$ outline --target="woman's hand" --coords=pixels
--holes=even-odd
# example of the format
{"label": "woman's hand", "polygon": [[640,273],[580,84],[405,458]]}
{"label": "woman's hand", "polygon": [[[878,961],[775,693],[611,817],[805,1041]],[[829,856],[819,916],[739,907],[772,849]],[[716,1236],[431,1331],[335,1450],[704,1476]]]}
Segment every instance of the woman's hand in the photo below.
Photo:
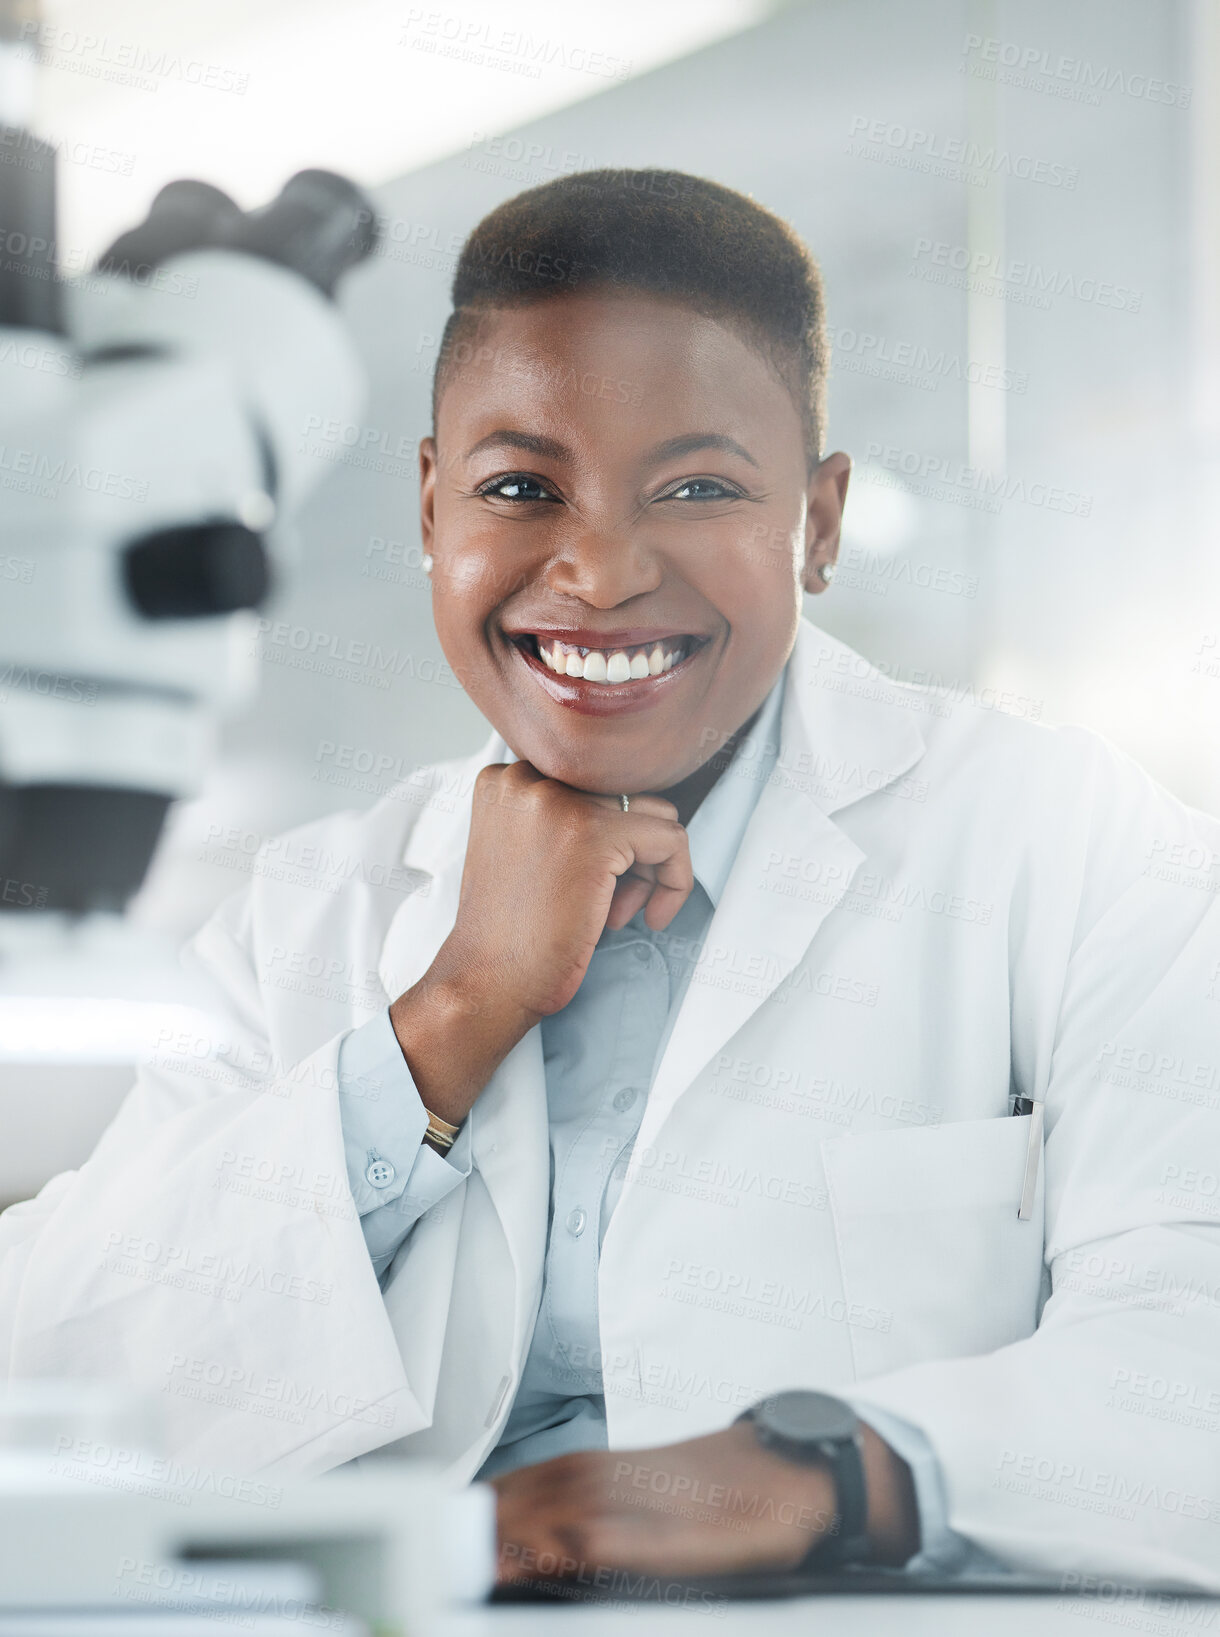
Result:
{"label": "woman's hand", "polygon": [[[826,1468],[796,1465],[761,1446],[750,1423],[739,1423],[713,1434],[653,1450],[577,1452],[492,1479],[498,1498],[499,1581],[576,1578],[604,1584],[609,1571],[696,1576],[795,1568],[834,1523],[834,1484]],[[909,1469],[866,1424],[860,1434],[869,1499],[868,1528],[875,1562],[902,1564],[919,1548],[918,1521]]]}
{"label": "woman's hand", "polygon": [[668,925],[694,886],[686,833],[671,802],[649,795],[633,796],[625,814],[617,797],[589,794],[543,776],[527,762],[487,766],[477,775],[457,919],[426,976],[391,1007],[391,1019],[424,1103],[442,1118],[456,1123],[464,1117],[500,1062],[535,1022],[567,1005],[580,985],[604,927],[620,928],[644,905],[646,923],[656,931]]}

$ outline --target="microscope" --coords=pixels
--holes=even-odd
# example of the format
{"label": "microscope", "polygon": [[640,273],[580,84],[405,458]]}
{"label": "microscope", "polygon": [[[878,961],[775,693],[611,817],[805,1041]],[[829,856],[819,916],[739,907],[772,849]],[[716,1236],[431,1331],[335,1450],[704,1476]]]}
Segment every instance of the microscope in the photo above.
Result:
{"label": "microscope", "polygon": [[[143,223],[121,235],[90,269],[66,271],[56,245],[55,150],[30,132],[39,22],[32,0],[0,0],[0,1059],[53,1055],[89,1055],[89,1041],[67,1039],[103,1016],[112,1032],[123,1013],[97,992],[99,974],[152,969],[122,911],[143,880],[171,803],[198,792],[222,718],[240,707],[253,691],[255,612],[289,564],[292,517],[324,471],[300,438],[310,416],[356,420],[363,400],[362,368],[332,298],[339,279],[373,251],[375,211],[358,186],[322,169],[299,172],[266,207],[246,212],[217,187],[185,179],[162,188]],[[101,1059],[129,1050],[122,1039],[98,1046]]]}

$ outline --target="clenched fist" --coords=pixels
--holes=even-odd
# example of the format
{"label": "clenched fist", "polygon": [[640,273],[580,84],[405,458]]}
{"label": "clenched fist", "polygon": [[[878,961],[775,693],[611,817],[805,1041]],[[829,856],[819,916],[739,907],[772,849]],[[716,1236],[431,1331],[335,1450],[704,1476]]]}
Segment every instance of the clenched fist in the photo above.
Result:
{"label": "clenched fist", "polygon": [[465,1116],[499,1063],[536,1022],[568,1005],[579,987],[603,929],[623,927],[642,907],[647,925],[657,931],[670,924],[694,886],[687,837],[673,804],[657,796],[634,795],[625,813],[617,796],[592,795],[543,776],[530,763],[485,766],[477,777],[456,923],[424,978],[395,1002],[390,1015],[422,1099],[436,1114],[456,1124]]}

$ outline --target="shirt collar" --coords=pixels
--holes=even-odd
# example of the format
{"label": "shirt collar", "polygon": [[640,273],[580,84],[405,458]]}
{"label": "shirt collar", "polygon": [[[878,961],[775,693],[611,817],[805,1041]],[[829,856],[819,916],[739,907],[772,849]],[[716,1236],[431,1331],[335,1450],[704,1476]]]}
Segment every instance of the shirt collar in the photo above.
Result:
{"label": "shirt collar", "polygon": [[738,745],[729,764],[691,818],[687,828],[693,873],[715,908],[718,904],[762,789],[773,770],[779,751],[779,733],[786,672],[782,670],[759,710],[747,735]]}

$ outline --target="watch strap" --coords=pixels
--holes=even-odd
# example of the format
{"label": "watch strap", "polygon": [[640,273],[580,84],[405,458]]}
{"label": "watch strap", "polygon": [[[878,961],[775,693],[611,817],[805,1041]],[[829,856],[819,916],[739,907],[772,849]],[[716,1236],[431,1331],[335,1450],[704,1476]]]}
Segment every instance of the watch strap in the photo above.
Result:
{"label": "watch strap", "polygon": [[816,1540],[800,1566],[802,1570],[827,1569],[868,1560],[870,1549],[867,1533],[868,1498],[861,1448],[856,1436],[838,1440],[827,1446],[827,1461],[835,1491],[835,1520],[833,1529]]}
{"label": "watch strap", "polygon": [[[761,1445],[798,1464],[825,1466],[830,1473],[835,1495],[835,1515],[831,1528],[819,1535],[797,1567],[800,1572],[831,1569],[869,1559],[870,1545],[867,1534],[868,1495],[861,1448],[857,1434],[796,1440],[783,1436],[756,1413],[768,1403],[764,1401],[747,1409],[736,1419],[752,1421]],[[840,1406],[850,1414],[849,1406]]]}

